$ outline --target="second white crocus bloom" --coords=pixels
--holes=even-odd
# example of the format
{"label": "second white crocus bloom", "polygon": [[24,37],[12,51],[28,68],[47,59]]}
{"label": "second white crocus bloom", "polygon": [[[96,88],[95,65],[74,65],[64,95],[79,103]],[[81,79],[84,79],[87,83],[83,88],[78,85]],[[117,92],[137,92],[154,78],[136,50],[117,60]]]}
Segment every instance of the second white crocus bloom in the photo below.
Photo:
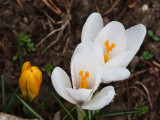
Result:
{"label": "second white crocus bloom", "polygon": [[100,14],[98,13],[92,13],[88,18],[82,30],[82,37],[81,35],[82,44],[85,43],[85,44],[89,43],[94,45],[91,49],[95,49],[95,50],[99,56],[100,69],[100,73],[102,78],[102,82],[104,82],[108,83],[112,81],[116,81],[125,79],[130,76],[130,72],[126,68],[135,55],[139,49],[143,41],[146,34],[146,29],[144,25],[140,24],[132,27],[126,30],[125,29],[123,25],[119,22],[115,21],[108,23],[104,28],[103,24],[103,20]]}
{"label": "second white crocus bloom", "polygon": [[97,94],[93,97],[93,94],[98,87],[101,81],[101,73],[99,62],[99,57],[96,53],[95,49],[91,49],[95,46],[89,43],[81,43],[76,48],[71,60],[71,75],[72,79],[71,82],[69,77],[64,70],[59,67],[56,67],[53,71],[51,76],[52,82],[53,85],[57,93],[62,97],[68,101],[74,104],[76,104],[80,106],[84,109],[95,110],[100,109],[107,105],[111,102],[114,97],[115,93],[114,89],[112,86],[108,86],[104,88]]}

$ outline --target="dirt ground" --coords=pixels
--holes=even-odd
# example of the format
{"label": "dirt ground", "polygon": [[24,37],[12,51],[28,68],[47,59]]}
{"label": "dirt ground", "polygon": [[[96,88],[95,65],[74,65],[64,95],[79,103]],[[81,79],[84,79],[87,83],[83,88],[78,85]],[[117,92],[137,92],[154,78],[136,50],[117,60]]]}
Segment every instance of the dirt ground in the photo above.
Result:
{"label": "dirt ground", "polygon": [[[6,100],[8,102],[14,91],[17,88],[19,77],[21,73],[19,62],[18,60],[14,61],[13,62],[12,57],[17,54],[17,35],[20,31],[24,34],[28,34],[36,48],[36,51],[28,53],[23,56],[23,61],[30,61],[32,65],[38,66],[40,68],[44,67],[46,63],[50,61],[53,67],[60,66],[70,75],[70,59],[75,48],[80,43],[81,37],[81,31],[85,21],[89,14],[93,12],[98,12],[103,16],[104,24],[106,24],[111,21],[119,21],[127,28],[140,23],[144,24],[148,30],[152,30],[156,35],[160,37],[160,0],[94,0],[55,0],[54,3],[57,7],[56,11],[52,10],[56,7],[51,6],[51,10],[45,3],[40,0],[0,0],[0,74],[5,76]],[[136,57],[132,61],[128,68],[131,70],[135,65],[139,65],[135,69],[133,74],[127,80],[111,83],[115,87],[116,95],[113,102],[108,106],[101,109],[101,113],[104,113],[119,110],[135,109],[142,104],[143,104],[149,107],[149,112],[146,114],[141,116],[137,115],[118,117],[110,118],[110,120],[160,120],[160,98],[158,84],[158,77],[160,65],[160,41],[155,41],[146,35],[144,42]],[[38,112],[47,120],[51,120],[56,112],[63,111],[62,116],[65,113],[52,96],[49,96],[48,100],[44,107]],[[40,104],[44,97],[52,87],[50,76],[45,72],[43,72],[43,81],[40,90],[39,96],[32,105],[36,106]],[[17,101],[9,112],[9,114],[15,115],[20,117],[27,118],[28,115],[25,115],[22,105]],[[147,61],[140,60],[139,57],[144,51],[152,51],[154,56],[153,58]],[[61,98],[69,109],[74,106]],[[106,86],[106,84],[102,84],[102,86]],[[20,90],[18,94],[21,94]],[[1,99],[1,92],[0,97]]]}

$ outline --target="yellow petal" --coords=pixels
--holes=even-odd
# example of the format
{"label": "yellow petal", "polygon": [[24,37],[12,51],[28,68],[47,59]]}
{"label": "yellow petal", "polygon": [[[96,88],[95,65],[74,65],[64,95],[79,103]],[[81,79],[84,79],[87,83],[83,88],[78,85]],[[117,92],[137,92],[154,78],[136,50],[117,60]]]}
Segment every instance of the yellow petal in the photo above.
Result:
{"label": "yellow petal", "polygon": [[34,75],[32,70],[25,70],[21,75],[20,80],[19,78],[19,83],[22,93],[22,94],[24,98],[25,99],[29,99],[27,100],[31,101],[37,97],[39,93],[39,89],[40,85],[38,87],[37,82],[39,83],[39,79],[38,81],[37,76],[35,76],[35,73]]}
{"label": "yellow petal", "polygon": [[27,78],[27,87],[28,93],[29,101],[31,101],[37,97],[39,92],[39,89],[37,85],[37,79],[35,75],[34,75],[32,71],[30,71]]}
{"label": "yellow petal", "polygon": [[22,67],[22,72],[23,72],[31,67],[31,63],[28,61],[24,63]]}
{"label": "yellow petal", "polygon": [[21,74],[19,81],[19,84],[22,94],[25,99],[27,99],[28,94],[27,89],[27,79],[29,70],[28,72],[27,70],[25,71]]}

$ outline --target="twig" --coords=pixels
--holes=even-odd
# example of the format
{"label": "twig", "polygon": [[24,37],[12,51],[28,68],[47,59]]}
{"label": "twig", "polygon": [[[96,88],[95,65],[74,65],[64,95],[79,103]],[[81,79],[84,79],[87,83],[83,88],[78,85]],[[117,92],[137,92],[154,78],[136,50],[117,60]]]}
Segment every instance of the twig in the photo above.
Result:
{"label": "twig", "polygon": [[155,61],[152,61],[152,63],[158,67],[160,67],[160,64]]}
{"label": "twig", "polygon": [[160,78],[159,74],[155,69],[155,68],[149,61],[143,60],[142,61],[150,66],[151,66],[151,67],[155,73],[156,76],[158,80],[159,92],[160,90]]}
{"label": "twig", "polygon": [[69,25],[69,21],[68,20],[61,26],[60,31],[57,36],[56,40],[55,40],[48,45],[46,49],[47,50],[51,47],[56,43],[57,43],[57,42],[60,38],[62,35],[64,30],[67,25],[68,23]]}
{"label": "twig", "polygon": [[147,97],[142,90],[135,86],[130,86],[129,89],[135,89],[139,91],[145,98],[146,99],[148,100]]}
{"label": "twig", "polygon": [[65,53],[67,47],[70,39],[68,36],[64,49],[63,48],[63,53]]}
{"label": "twig", "polygon": [[119,5],[117,4],[121,1],[120,0],[116,0],[110,9],[103,14],[102,16],[106,16],[108,14],[114,9],[116,5]]}
{"label": "twig", "polygon": [[52,31],[45,37],[36,45],[36,48],[39,47],[40,44],[42,43],[49,37],[55,33],[61,30],[61,28],[57,28],[59,29],[56,29]]}
{"label": "twig", "polygon": [[[59,15],[61,14],[61,11],[57,7],[56,8],[53,2],[51,3],[51,0],[50,2],[52,5],[50,5],[47,0],[42,0],[53,12]],[[52,7],[52,6],[54,6]],[[54,7],[54,8],[53,7]]]}
{"label": "twig", "polygon": [[51,1],[53,0],[49,0],[49,1],[54,8],[56,9],[59,14],[61,14],[61,12],[59,8]]}
{"label": "twig", "polygon": [[130,79],[136,76],[144,73],[150,69],[148,68],[146,69],[144,69],[135,73],[134,73],[127,79]]}
{"label": "twig", "polygon": [[20,1],[18,0],[17,1],[17,2],[22,9],[23,9],[23,7]]}
{"label": "twig", "polygon": [[137,81],[134,83],[141,85],[143,87],[147,94],[149,103],[150,103],[150,107],[153,108],[152,101],[151,103],[150,93],[146,86],[142,83],[138,81]]}
{"label": "twig", "polygon": [[[67,38],[67,40],[65,46],[63,50],[63,53],[65,53],[67,47],[70,39],[69,35]],[[68,30],[70,36],[70,24],[68,24]]]}

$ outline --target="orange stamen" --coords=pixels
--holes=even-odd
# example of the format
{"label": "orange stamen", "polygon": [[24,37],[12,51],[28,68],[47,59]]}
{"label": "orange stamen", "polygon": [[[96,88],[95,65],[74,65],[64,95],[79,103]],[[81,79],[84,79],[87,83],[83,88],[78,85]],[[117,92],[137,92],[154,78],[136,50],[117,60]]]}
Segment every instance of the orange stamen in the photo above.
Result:
{"label": "orange stamen", "polygon": [[87,88],[88,86],[88,80],[87,82],[86,78],[89,77],[89,72],[87,72],[89,71],[85,72],[85,76],[83,78],[83,71],[80,71],[79,74],[81,77],[80,89],[81,88]]}
{"label": "orange stamen", "polygon": [[112,51],[113,48],[117,46],[113,43],[111,44],[113,45],[109,46],[109,41],[107,39],[104,44],[106,47],[106,55],[105,53],[104,58],[105,64],[109,59],[109,52]]}

